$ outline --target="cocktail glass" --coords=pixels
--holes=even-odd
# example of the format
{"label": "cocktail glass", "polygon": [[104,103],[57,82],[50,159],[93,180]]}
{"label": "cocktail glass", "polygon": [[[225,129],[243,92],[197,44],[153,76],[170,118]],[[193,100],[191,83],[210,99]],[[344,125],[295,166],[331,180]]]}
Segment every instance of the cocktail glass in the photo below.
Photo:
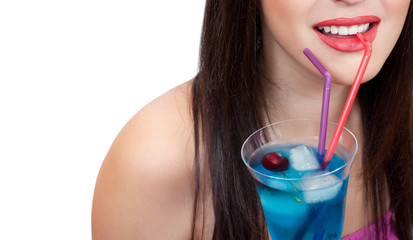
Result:
{"label": "cocktail glass", "polygon": [[[273,240],[287,240],[292,239],[297,240],[340,239],[342,232],[347,188],[351,165],[357,152],[358,144],[354,135],[346,127],[342,133],[332,160],[325,169],[320,169],[317,157],[317,150],[320,124],[320,120],[310,119],[298,119],[277,122],[260,129],[247,138],[242,147],[241,152],[243,160],[254,179],[270,235]],[[290,164],[288,170],[269,170],[261,165],[261,161],[265,155],[272,152],[277,152],[288,158]],[[327,126],[327,145],[332,137],[337,124],[329,122]]]}

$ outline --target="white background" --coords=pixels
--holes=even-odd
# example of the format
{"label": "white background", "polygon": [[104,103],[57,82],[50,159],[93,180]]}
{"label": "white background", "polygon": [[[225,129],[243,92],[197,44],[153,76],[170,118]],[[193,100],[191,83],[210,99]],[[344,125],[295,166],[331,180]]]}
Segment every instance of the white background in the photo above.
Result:
{"label": "white background", "polygon": [[90,223],[91,209],[94,186],[100,166],[112,142],[125,123],[144,105],[167,90],[193,77],[197,73],[199,44],[205,0],[154,0],[150,1],[136,0],[12,0],[0,2],[0,239],[91,239]]}

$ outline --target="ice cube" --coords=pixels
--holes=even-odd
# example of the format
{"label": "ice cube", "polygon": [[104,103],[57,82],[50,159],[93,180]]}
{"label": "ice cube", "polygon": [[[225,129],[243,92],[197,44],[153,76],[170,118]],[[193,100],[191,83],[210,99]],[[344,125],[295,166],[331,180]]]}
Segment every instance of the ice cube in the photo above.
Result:
{"label": "ice cube", "polygon": [[290,166],[294,168],[295,170],[300,171],[306,171],[319,169],[320,166],[318,161],[313,151],[304,145],[300,145],[290,150],[290,156],[289,158]]}
{"label": "ice cube", "polygon": [[321,173],[314,172],[310,173],[304,175],[302,181],[299,186],[303,192],[304,202],[310,203],[314,203],[321,202],[334,198],[339,192],[342,186],[343,182],[338,177],[333,174],[323,176],[313,177]]}

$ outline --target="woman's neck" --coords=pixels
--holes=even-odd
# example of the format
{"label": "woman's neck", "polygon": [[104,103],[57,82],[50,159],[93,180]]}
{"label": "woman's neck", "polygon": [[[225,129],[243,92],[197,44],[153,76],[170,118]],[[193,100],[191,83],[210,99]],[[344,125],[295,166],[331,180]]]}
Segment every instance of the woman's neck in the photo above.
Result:
{"label": "woman's neck", "polygon": [[[269,123],[281,120],[299,118],[320,118],[321,114],[324,80],[321,74],[317,75],[311,72],[305,70],[285,68],[281,71],[276,69],[268,72],[266,76],[271,84],[267,89],[266,95],[268,100],[268,111]],[[351,86],[338,85],[333,83],[331,89],[329,108],[329,121],[336,122],[338,121],[347,98]],[[359,124],[360,114],[358,101],[356,99],[346,125],[351,124],[356,114],[358,121],[354,124]]]}

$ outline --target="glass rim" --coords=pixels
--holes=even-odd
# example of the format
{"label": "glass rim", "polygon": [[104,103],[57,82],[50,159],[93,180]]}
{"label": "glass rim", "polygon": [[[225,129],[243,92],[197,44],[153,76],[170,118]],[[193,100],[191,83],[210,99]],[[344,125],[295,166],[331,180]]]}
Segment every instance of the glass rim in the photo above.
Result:
{"label": "glass rim", "polygon": [[[243,143],[241,149],[241,156],[244,163],[248,168],[251,171],[261,176],[272,179],[276,180],[289,181],[299,181],[311,179],[315,179],[331,175],[345,168],[354,161],[356,155],[358,150],[358,142],[355,136],[348,128],[344,127],[343,130],[350,134],[354,140],[355,148],[355,152],[348,157],[352,160],[346,162],[340,167],[328,172],[321,174],[313,176],[298,178],[280,177],[267,175],[260,172],[252,168],[247,162],[244,157],[243,152],[245,146],[249,139],[251,138],[259,132],[272,126],[287,122],[311,121],[320,123],[320,119],[312,118],[297,118],[295,119],[291,119],[278,121],[267,125],[260,128],[249,135]],[[328,121],[328,125],[338,125],[334,122]]]}

